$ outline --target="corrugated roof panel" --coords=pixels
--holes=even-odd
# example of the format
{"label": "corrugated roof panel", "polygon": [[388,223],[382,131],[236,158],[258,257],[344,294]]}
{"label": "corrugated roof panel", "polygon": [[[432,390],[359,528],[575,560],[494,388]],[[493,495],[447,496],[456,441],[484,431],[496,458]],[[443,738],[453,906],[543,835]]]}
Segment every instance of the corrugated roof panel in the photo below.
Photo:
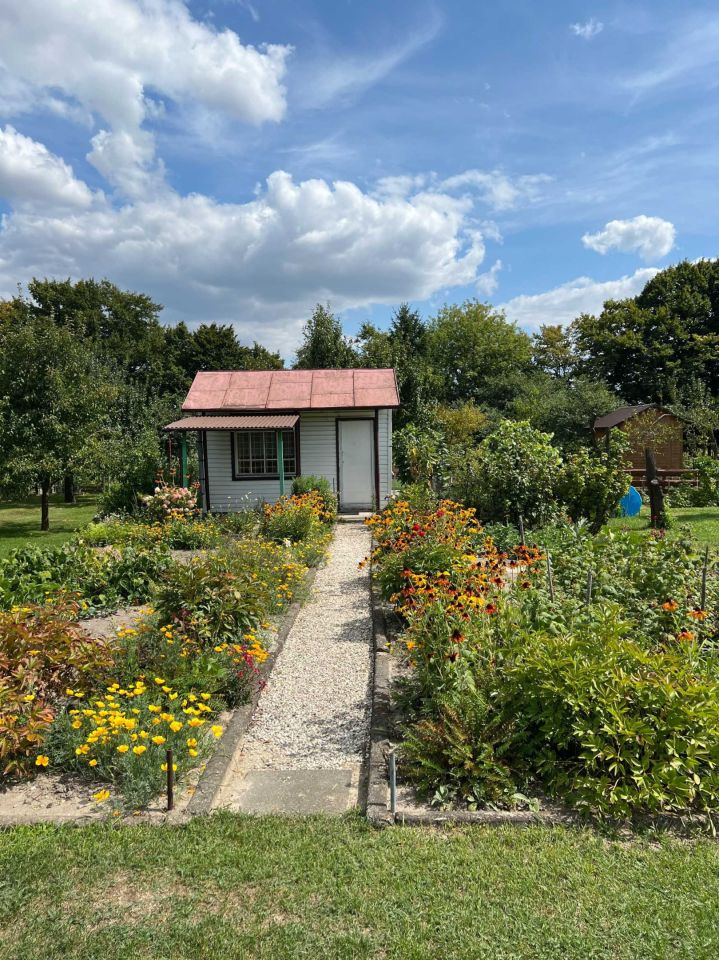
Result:
{"label": "corrugated roof panel", "polygon": [[194,430],[259,430],[290,429],[295,426],[300,417],[296,414],[273,414],[265,415],[188,417],[178,420],[164,427],[165,432],[178,432]]}

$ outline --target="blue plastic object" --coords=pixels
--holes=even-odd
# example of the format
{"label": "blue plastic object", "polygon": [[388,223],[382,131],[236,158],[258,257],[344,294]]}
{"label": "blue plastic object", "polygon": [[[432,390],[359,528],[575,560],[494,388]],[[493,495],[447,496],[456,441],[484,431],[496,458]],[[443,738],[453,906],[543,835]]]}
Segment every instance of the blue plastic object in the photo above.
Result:
{"label": "blue plastic object", "polygon": [[636,516],[640,511],[642,504],[642,500],[641,496],[634,486],[630,485],[629,490],[620,501],[620,505],[622,516],[629,517]]}

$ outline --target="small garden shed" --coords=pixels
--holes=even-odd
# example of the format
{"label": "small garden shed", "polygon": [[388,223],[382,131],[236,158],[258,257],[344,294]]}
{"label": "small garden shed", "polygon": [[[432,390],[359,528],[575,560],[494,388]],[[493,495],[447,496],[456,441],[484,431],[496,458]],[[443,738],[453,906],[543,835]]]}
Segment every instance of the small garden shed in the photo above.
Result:
{"label": "small garden shed", "polygon": [[194,434],[197,439],[203,509],[216,512],[236,511],[264,502],[273,502],[290,489],[291,479],[300,474],[325,477],[338,495],[341,511],[369,510],[384,506],[392,491],[392,411],[400,405],[394,369],[319,370],[198,372],[181,409],[190,415],[165,427],[170,433]]}
{"label": "small garden shed", "polygon": [[684,426],[682,420],[666,408],[655,404],[640,404],[619,408],[597,419],[594,424],[594,434],[597,439],[603,438],[614,428],[620,429],[629,434],[630,446],[628,453],[632,473],[645,473],[645,449],[649,447],[654,450],[658,470],[668,475],[674,474],[678,479],[684,471]]}

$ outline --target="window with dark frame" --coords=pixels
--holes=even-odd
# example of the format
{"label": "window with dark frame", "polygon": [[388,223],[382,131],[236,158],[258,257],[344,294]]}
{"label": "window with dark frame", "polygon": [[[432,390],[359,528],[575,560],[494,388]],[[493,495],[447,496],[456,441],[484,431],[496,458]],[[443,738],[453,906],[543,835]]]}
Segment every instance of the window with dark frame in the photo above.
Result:
{"label": "window with dark frame", "polygon": [[[235,475],[239,477],[277,477],[279,473],[277,455],[277,431],[240,431],[234,433]],[[296,476],[296,455],[294,430],[282,431],[283,441],[284,476]]]}

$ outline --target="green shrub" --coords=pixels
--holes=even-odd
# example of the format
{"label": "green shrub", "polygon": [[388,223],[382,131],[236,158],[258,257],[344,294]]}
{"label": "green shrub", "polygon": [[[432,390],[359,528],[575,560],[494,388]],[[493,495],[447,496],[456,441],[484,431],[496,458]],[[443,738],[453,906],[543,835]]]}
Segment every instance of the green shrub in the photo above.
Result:
{"label": "green shrub", "polygon": [[526,422],[514,422],[506,420],[500,423],[499,427],[478,446],[469,468],[474,479],[472,494],[468,502],[475,507],[482,521],[516,522],[521,515],[526,525],[546,523],[557,510],[556,493],[561,463],[560,453],[551,445],[551,436],[534,429]]}
{"label": "green shrub", "polygon": [[297,476],[293,481],[292,486],[292,494],[296,496],[301,496],[315,491],[319,494],[323,502],[324,510],[328,516],[328,520],[336,518],[337,508],[337,499],[336,495],[333,491],[330,483],[326,478],[313,475]]}
{"label": "green shrub", "polygon": [[719,674],[713,654],[706,660],[696,645],[677,640],[666,650],[648,651],[622,635],[609,622],[603,631],[554,637],[545,635],[525,636],[522,652],[506,672],[506,688],[498,691],[498,700],[516,725],[511,750],[556,793],[569,799],[578,808],[616,817],[680,810],[716,811],[719,807]]}
{"label": "green shrub", "polygon": [[156,586],[154,601],[161,622],[180,627],[185,635],[195,639],[203,645],[235,640],[257,629],[261,623],[282,610],[292,598],[306,571],[289,549],[266,541],[253,539],[238,542],[215,553],[193,557],[189,564],[174,564]]}
{"label": "green shrub", "polygon": [[624,470],[624,454],[626,446],[620,431],[612,431],[609,447],[598,447],[591,450],[584,448],[577,450],[566,457],[559,474],[556,490],[556,496],[561,506],[573,521],[585,519],[593,532],[598,532],[611,516],[616,513],[620,501],[629,488],[629,480]]}

